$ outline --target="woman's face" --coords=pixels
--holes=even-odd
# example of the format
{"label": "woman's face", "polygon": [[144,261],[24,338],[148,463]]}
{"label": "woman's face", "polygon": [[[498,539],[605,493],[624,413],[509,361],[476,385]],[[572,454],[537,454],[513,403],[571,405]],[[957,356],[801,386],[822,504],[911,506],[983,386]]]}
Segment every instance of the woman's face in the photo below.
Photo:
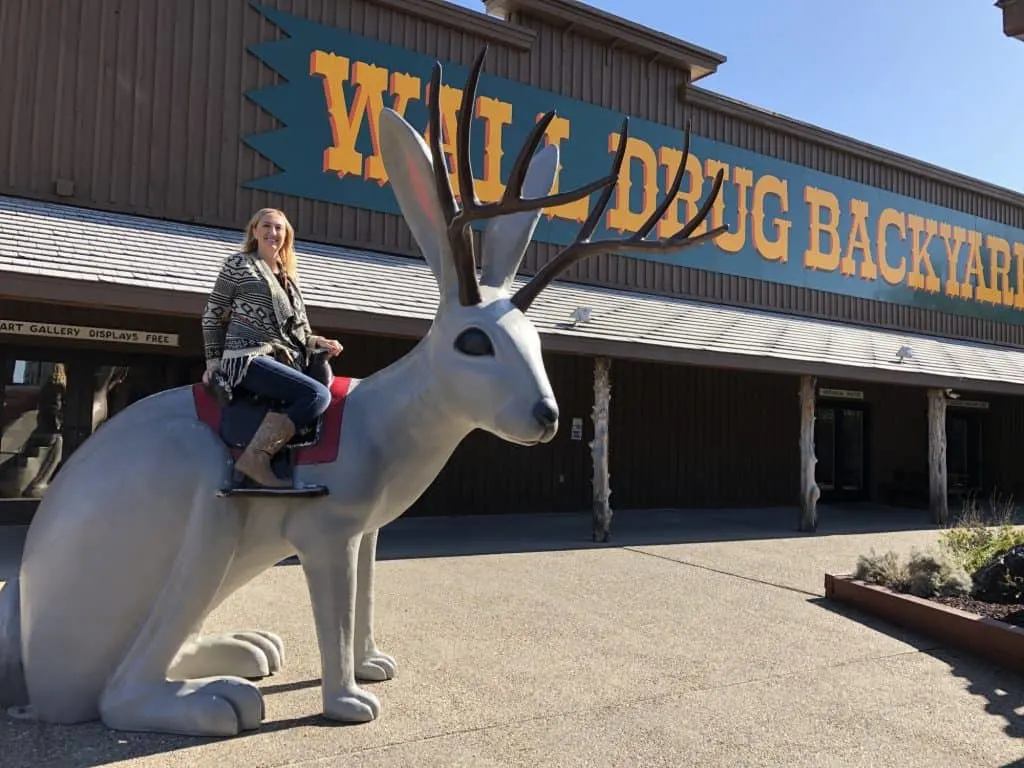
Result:
{"label": "woman's face", "polygon": [[271,253],[276,253],[284,244],[286,233],[286,223],[284,217],[277,213],[267,213],[262,216],[255,227],[255,237],[261,249]]}

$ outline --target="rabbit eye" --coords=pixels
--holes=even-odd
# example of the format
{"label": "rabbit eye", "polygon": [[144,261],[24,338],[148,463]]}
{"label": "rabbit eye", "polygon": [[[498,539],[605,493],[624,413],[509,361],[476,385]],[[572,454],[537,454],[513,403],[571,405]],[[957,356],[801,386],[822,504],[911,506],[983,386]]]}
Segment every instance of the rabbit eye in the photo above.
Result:
{"label": "rabbit eye", "polygon": [[455,348],[464,354],[474,356],[494,356],[494,349],[492,343],[486,333],[478,328],[469,328],[461,333],[456,339],[454,343]]}

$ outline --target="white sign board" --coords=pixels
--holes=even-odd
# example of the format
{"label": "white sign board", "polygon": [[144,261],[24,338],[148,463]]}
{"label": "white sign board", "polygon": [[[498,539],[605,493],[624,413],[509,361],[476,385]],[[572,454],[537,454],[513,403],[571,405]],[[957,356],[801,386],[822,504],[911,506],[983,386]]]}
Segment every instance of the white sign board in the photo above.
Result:
{"label": "white sign board", "polygon": [[0,319],[0,334],[5,334],[34,337],[136,344],[155,346],[179,347],[179,336],[175,334],[151,331],[81,326],[18,320]]}
{"label": "white sign board", "polygon": [[574,441],[582,440],[583,426],[583,419],[579,417],[574,417],[571,422],[571,430],[570,439]]}
{"label": "white sign board", "polygon": [[832,388],[819,388],[819,397],[825,398],[849,400],[864,400],[864,391]]}
{"label": "white sign board", "polygon": [[989,410],[989,405],[988,401],[969,400],[947,399],[947,406],[955,408],[962,408],[980,410]]}

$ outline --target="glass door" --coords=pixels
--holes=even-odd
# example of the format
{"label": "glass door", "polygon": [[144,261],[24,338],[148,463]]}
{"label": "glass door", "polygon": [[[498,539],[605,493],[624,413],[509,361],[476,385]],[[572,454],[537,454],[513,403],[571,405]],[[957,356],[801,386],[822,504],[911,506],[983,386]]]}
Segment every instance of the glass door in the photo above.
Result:
{"label": "glass door", "polygon": [[982,415],[978,413],[948,409],[947,414],[947,475],[950,494],[956,497],[979,492],[982,485]]}
{"label": "glass door", "polygon": [[816,409],[816,413],[814,433],[816,463],[816,481],[822,492],[834,490],[836,483],[836,429],[835,410],[830,407],[818,405]]}
{"label": "glass door", "polygon": [[851,500],[862,500],[868,496],[867,467],[866,413],[863,404],[846,404],[824,402],[817,404],[815,427],[816,481],[822,493],[822,501]]}

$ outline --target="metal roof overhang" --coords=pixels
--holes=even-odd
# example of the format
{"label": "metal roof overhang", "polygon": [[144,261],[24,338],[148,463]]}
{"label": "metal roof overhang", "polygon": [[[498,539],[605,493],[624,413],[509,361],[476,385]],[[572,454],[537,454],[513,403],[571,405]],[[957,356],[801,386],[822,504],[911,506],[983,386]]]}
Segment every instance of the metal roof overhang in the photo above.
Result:
{"label": "metal roof overhang", "polygon": [[[1024,394],[1024,350],[724,305],[556,281],[542,292],[529,312],[547,351],[727,368],[992,393]],[[0,243],[0,296],[197,318],[222,261],[241,240],[238,232],[0,196],[0,215],[17,222],[11,236]],[[439,298],[432,275],[423,260],[302,242],[297,245],[312,324],[324,328],[416,338],[427,332]],[[573,326],[571,316],[576,307],[590,307],[591,320]],[[902,360],[895,354],[903,345],[911,348],[912,356]]]}

